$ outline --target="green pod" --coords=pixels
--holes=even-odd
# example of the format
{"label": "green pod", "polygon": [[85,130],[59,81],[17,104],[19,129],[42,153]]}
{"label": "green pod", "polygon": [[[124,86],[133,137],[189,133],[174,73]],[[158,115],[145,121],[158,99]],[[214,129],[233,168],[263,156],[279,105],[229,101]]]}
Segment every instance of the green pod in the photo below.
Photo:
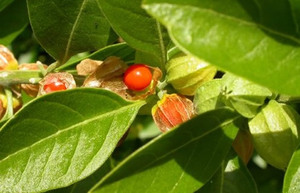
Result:
{"label": "green pod", "polygon": [[197,114],[201,114],[206,112],[212,110],[220,108],[225,107],[225,104],[222,102],[221,97],[221,93],[223,85],[223,83],[222,79],[213,79],[203,84],[197,89],[194,98],[194,102],[193,100],[195,110]]}
{"label": "green pod", "polygon": [[272,92],[266,88],[244,79],[228,73],[222,77],[223,83],[223,100],[226,105],[235,109],[239,113],[243,116],[247,118],[252,118],[259,112],[259,108],[265,103],[265,99],[272,96]]}
{"label": "green pod", "polygon": [[216,67],[210,65],[206,62],[190,55],[186,55],[181,53],[176,55],[171,59],[167,62],[166,66],[167,74],[167,82],[171,84],[180,94],[191,96],[195,94],[197,88],[204,83],[208,81],[213,79],[217,71]]}
{"label": "green pod", "polygon": [[300,117],[298,113],[291,107],[287,105],[279,103],[272,99],[253,119],[249,121],[249,128],[253,138],[254,144],[256,150],[262,158],[271,165],[275,167],[283,170],[287,167],[293,153],[297,147],[299,143],[299,135]]}

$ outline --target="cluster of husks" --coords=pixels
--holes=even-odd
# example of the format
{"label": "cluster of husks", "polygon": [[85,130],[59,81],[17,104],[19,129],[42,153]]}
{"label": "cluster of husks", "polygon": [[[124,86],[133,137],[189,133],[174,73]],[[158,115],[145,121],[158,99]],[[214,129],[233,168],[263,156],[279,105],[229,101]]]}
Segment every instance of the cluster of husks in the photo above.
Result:
{"label": "cluster of husks", "polygon": [[165,94],[162,98],[152,109],[152,115],[154,120],[161,131],[165,132],[186,121],[190,119],[195,115],[193,102],[185,96],[193,97],[198,87],[204,83],[213,79],[217,71],[215,67],[210,65],[206,62],[190,55],[180,53],[175,55],[167,62],[166,67],[167,72],[166,77],[166,81],[173,86],[179,94]]}

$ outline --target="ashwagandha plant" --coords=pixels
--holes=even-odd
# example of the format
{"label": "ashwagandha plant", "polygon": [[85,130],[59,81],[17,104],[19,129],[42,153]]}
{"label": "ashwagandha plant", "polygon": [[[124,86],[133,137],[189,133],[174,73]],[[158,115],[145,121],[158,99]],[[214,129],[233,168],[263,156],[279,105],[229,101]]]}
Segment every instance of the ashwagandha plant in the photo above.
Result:
{"label": "ashwagandha plant", "polygon": [[300,118],[299,114],[300,78],[300,2],[297,1],[191,0],[6,0],[0,0],[0,193],[46,192],[53,193],[88,193],[131,192],[164,193],[169,192],[192,193],[258,193],[271,192],[300,193]]}

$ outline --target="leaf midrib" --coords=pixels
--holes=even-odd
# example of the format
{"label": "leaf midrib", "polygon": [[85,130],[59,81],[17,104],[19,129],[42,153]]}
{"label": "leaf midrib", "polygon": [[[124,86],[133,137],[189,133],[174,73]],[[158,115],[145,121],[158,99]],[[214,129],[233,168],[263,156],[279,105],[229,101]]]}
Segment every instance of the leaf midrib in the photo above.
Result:
{"label": "leaf midrib", "polygon": [[[281,32],[273,30],[272,29],[258,23],[243,20],[239,18],[224,14],[225,13],[218,12],[212,9],[204,8],[197,7],[189,5],[184,5],[165,3],[150,3],[143,6],[146,8],[152,6],[150,5],[155,5],[174,6],[179,6],[182,10],[182,8],[186,9],[187,8],[191,10],[189,13],[194,12],[190,9],[194,9],[199,10],[203,12],[207,12],[207,13],[216,15],[220,17],[226,18],[226,19],[238,22],[238,23],[262,29],[267,31],[272,34],[277,35],[286,39],[288,39],[298,44],[300,44],[300,39],[297,38]],[[162,22],[167,26],[173,26],[163,21],[160,22]]]}
{"label": "leaf midrib", "polygon": [[75,21],[73,26],[71,30],[70,36],[69,36],[65,52],[64,56],[61,62],[64,63],[65,63],[68,58],[70,48],[72,39],[73,39],[75,29],[76,29],[81,15],[86,3],[86,0],[83,0],[81,7]]}
{"label": "leaf midrib", "polygon": [[[172,154],[178,150],[206,136],[220,128],[221,128],[230,124],[235,120],[239,118],[240,117],[238,114],[237,116],[227,121],[220,124],[206,132],[199,136],[194,138],[191,140],[179,146],[171,151],[167,152],[167,153],[160,157],[157,157],[157,159],[149,163],[140,169],[133,173],[138,173],[138,172],[143,170],[151,165],[164,158]],[[96,189],[104,182],[112,176],[113,176],[114,172],[116,171],[124,165],[126,165],[126,163],[135,157],[138,153],[142,151],[148,147],[152,144],[156,142],[156,140],[154,141],[149,142],[149,144],[145,146],[143,146],[137,151],[130,155],[125,161],[121,163],[117,166],[107,175],[88,192],[91,193]],[[158,139],[163,136],[165,135],[162,135],[157,138]]]}
{"label": "leaf midrib", "polygon": [[50,135],[30,145],[20,149],[4,158],[1,161],[0,159],[0,164],[11,157],[18,154],[19,153],[28,149],[56,136],[59,136],[59,134],[67,131],[77,127],[83,125],[87,124],[95,120],[107,117],[107,116],[117,114],[115,113],[120,113],[127,110],[128,109],[130,109],[130,107],[135,107],[139,106],[144,102],[140,101],[132,104],[127,105],[109,112],[107,112],[103,114],[98,115],[94,117],[77,123],[68,127],[58,130],[57,132]]}

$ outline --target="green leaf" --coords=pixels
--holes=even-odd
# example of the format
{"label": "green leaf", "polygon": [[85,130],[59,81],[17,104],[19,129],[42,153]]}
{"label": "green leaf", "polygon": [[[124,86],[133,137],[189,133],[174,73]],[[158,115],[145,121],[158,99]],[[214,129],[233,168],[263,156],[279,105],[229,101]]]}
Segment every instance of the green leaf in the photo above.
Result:
{"label": "green leaf", "polygon": [[128,62],[132,62],[134,61],[135,51],[134,49],[128,46],[128,44],[124,43],[117,43],[119,44],[115,44],[107,46],[89,55],[74,61],[69,61],[63,65],[57,68],[58,71],[69,69],[74,69],[77,64],[82,60],[88,58],[96,60],[104,60],[108,57],[111,56],[115,56],[120,57],[123,61]]}
{"label": "green leaf", "polygon": [[[148,63],[148,65],[157,66],[162,69],[166,61],[166,46],[168,42],[167,34],[165,30],[156,20],[152,18],[141,8],[141,4],[142,0],[129,1],[121,0],[98,0],[102,10],[104,14],[107,18],[113,28],[129,45],[138,50],[144,52],[151,55],[156,58],[157,64]],[[153,58],[150,62],[156,61]],[[147,57],[146,61],[149,61],[149,57]]]}
{"label": "green leaf", "polygon": [[99,180],[112,169],[110,161],[110,159],[108,159],[100,168],[91,175],[83,180],[64,188],[57,189],[45,192],[48,193],[87,193],[89,189],[93,187]]}
{"label": "green leaf", "polygon": [[0,11],[1,11],[14,1],[15,0],[1,0],[0,3]]}
{"label": "green leaf", "polygon": [[145,103],[141,101],[134,103],[123,100],[120,96],[106,90],[96,89],[80,88],[46,95],[30,102],[10,120],[3,126],[0,135],[0,185],[0,192],[39,192],[67,186],[88,176],[103,164],[110,155],[116,146],[119,140],[127,130],[141,106]]}
{"label": "green leaf", "polygon": [[[0,21],[1,25],[0,36],[0,44],[6,45],[6,46],[10,44],[25,28],[28,24],[29,23],[28,18],[26,3],[24,0],[11,2],[1,0],[0,3]],[[4,5],[9,5],[7,6],[4,8]],[[3,9],[1,12],[1,7],[5,9]]]}
{"label": "green leaf", "polygon": [[82,52],[96,50],[103,47],[112,41],[111,36],[111,30],[110,26],[105,18],[102,14],[98,4],[97,0],[67,0],[63,1],[59,0],[27,0],[30,20],[35,36],[47,52],[56,59],[60,61],[61,64],[65,63],[72,55]]}
{"label": "green leaf", "polygon": [[238,156],[232,153],[231,152],[226,161],[224,161],[220,168],[209,182],[204,185],[201,189],[196,192],[198,193],[258,193],[257,187],[255,182],[252,176],[243,162]]}
{"label": "green leaf", "polygon": [[300,145],[297,150],[294,153],[292,157],[286,172],[285,174],[283,188],[283,193],[298,193],[300,190],[300,169],[299,171],[300,165],[299,166],[300,156]]}
{"label": "green leaf", "polygon": [[238,130],[234,123],[240,117],[229,109],[222,109],[209,112],[201,115],[183,124],[177,128],[159,136],[130,156],[120,164],[97,185],[90,191],[94,193],[109,192],[126,192],[145,192],[146,189],[149,192],[163,193],[168,192],[191,192],[195,191],[208,181],[217,170],[228,152]]}
{"label": "green leaf", "polygon": [[223,83],[222,79],[214,79],[212,80],[207,82],[200,86],[197,90],[193,101],[196,112],[199,114],[212,110],[219,108],[221,108],[225,106],[221,99],[221,95],[223,84]]}
{"label": "green leaf", "polygon": [[292,95],[300,95],[300,89],[298,89],[300,82],[300,68],[298,68],[300,59],[300,40],[298,27],[299,25],[299,4],[295,1],[264,1],[216,0],[215,1],[207,0],[198,1],[196,0],[145,0],[143,7],[152,15],[166,26],[173,41],[178,46],[183,50],[208,62],[224,70],[240,76],[279,92]]}

